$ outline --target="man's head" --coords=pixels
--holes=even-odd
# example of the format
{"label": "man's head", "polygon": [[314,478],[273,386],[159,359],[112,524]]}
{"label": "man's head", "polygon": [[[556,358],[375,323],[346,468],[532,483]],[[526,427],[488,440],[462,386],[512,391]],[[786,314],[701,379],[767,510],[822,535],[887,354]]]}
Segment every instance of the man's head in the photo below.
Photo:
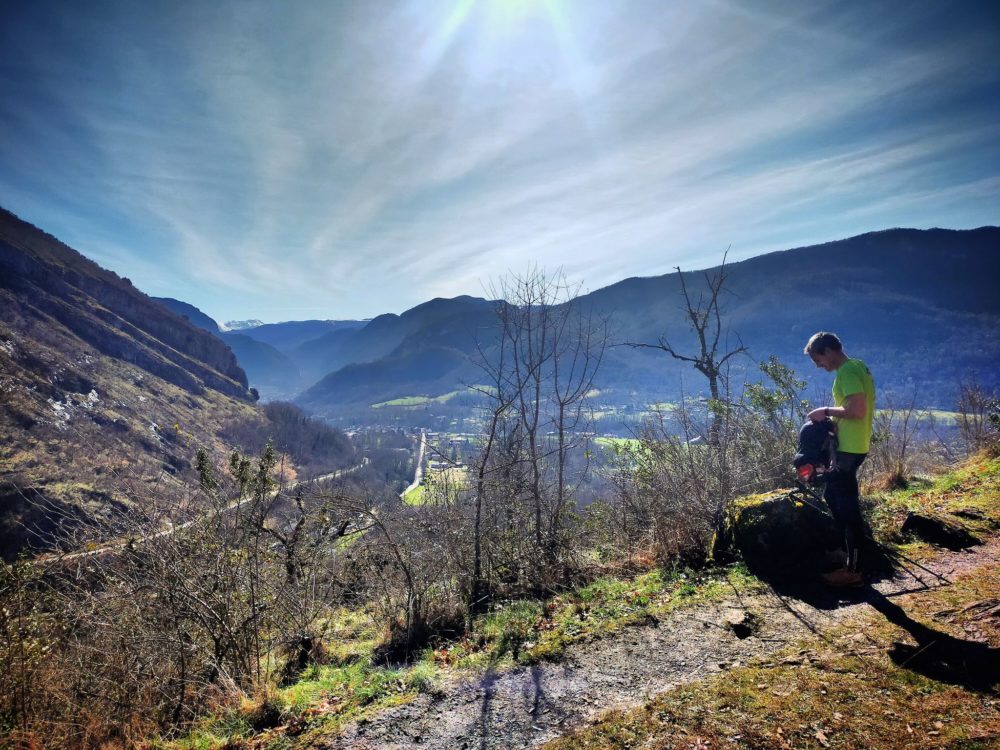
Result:
{"label": "man's head", "polygon": [[818,332],[809,339],[804,351],[818,367],[831,372],[836,370],[846,358],[841,341],[834,333],[826,332]]}

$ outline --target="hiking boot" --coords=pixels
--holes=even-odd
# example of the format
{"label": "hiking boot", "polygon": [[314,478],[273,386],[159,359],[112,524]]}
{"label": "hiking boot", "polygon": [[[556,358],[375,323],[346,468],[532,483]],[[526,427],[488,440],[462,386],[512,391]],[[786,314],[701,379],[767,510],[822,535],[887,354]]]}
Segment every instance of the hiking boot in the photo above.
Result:
{"label": "hiking boot", "polygon": [[851,571],[846,568],[842,568],[829,573],[823,574],[822,578],[827,584],[836,587],[859,587],[864,585],[864,579],[862,575],[855,571]]}

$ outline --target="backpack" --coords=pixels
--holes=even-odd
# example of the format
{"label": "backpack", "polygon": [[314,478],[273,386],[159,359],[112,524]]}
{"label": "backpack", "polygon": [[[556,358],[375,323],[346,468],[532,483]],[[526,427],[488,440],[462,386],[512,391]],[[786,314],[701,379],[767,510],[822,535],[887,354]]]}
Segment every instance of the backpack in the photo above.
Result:
{"label": "backpack", "polygon": [[837,447],[836,424],[828,418],[820,422],[807,421],[799,430],[798,450],[793,460],[793,464],[796,469],[798,480],[804,483],[815,484],[826,479],[827,475],[836,470],[836,453]]}

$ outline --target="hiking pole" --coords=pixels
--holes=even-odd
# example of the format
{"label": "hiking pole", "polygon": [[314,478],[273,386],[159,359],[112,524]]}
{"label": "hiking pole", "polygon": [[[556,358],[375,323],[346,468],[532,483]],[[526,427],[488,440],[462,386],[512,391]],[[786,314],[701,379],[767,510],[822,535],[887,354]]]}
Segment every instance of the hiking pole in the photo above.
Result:
{"label": "hiking pole", "polygon": [[[822,498],[818,496],[815,492],[800,480],[796,478],[796,483],[799,489],[800,494],[797,496],[804,504],[808,505],[818,512],[832,517],[831,514],[824,505],[818,504],[822,502]],[[813,498],[816,502],[812,502],[809,498]],[[796,495],[790,495],[792,498]]]}
{"label": "hiking pole", "polygon": [[[905,562],[924,571],[940,580],[949,586],[952,582],[947,577],[928,568],[909,557],[898,551],[878,542],[870,537],[865,537],[865,540],[873,544],[880,550],[900,563]],[[921,580],[917,575],[917,580]]]}

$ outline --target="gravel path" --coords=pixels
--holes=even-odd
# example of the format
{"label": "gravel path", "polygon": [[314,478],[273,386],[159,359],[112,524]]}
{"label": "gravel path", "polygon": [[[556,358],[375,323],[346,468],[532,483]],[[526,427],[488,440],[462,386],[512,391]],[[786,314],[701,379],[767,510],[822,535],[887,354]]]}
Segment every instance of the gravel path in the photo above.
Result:
{"label": "gravel path", "polygon": [[[386,710],[370,721],[347,727],[339,737],[330,737],[324,747],[358,750],[399,750],[417,747],[444,750],[534,747],[598,717],[611,708],[627,708],[639,705],[655,694],[773,652],[785,644],[874,612],[863,590],[844,600],[833,592],[810,592],[810,601],[775,592],[742,596],[738,591],[728,601],[678,610],[655,625],[631,627],[615,636],[571,647],[564,661],[486,674],[478,680],[452,683],[444,688],[442,697],[423,695],[408,705]],[[1000,543],[996,540],[967,552],[944,553],[925,565],[945,575],[1000,562]],[[739,619],[749,610],[763,617],[762,625],[754,635],[740,639],[724,625],[727,619]],[[901,577],[874,585],[880,594],[891,596],[922,588],[912,577]]]}

